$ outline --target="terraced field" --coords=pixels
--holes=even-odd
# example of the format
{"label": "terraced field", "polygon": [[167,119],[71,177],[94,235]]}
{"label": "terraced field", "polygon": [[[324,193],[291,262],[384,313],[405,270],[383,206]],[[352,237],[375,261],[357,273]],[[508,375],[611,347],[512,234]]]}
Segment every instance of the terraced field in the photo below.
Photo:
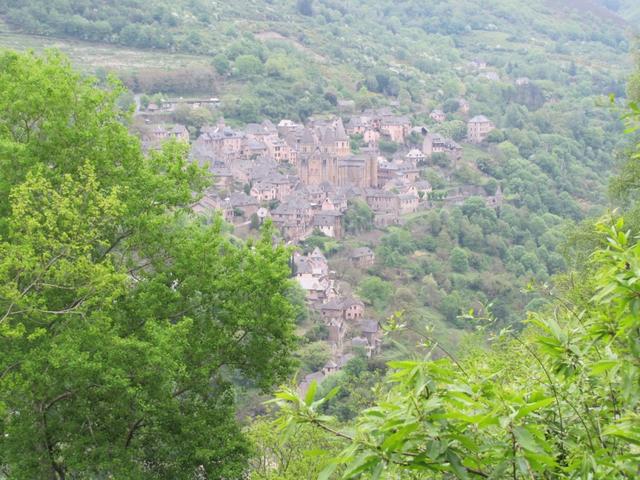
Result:
{"label": "terraced field", "polygon": [[171,53],[153,50],[144,50],[118,47],[110,45],[19,33],[10,29],[4,22],[0,21],[0,48],[7,48],[22,51],[27,50],[42,51],[48,49],[57,49],[65,53],[75,65],[83,69],[94,70],[99,67],[116,71],[127,71],[133,69],[151,69],[174,70],[192,67],[200,67],[209,65],[209,59],[204,56]]}

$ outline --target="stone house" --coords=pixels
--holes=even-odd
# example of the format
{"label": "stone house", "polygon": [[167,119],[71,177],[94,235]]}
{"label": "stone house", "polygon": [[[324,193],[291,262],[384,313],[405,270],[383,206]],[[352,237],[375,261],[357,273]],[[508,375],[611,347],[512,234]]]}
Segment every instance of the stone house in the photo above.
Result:
{"label": "stone house", "polygon": [[369,110],[361,115],[351,117],[345,128],[347,134],[351,136],[359,134],[363,136],[364,143],[371,145],[378,143],[381,134],[386,136],[392,141],[398,143],[403,143],[411,128],[411,123],[406,116],[401,116],[393,115],[389,109],[381,109],[379,110]]}
{"label": "stone house", "polygon": [[347,198],[345,194],[341,192],[331,192],[326,194],[329,196],[326,198],[330,199],[335,208],[339,211],[343,213],[348,209],[348,202]]}
{"label": "stone house", "polygon": [[325,365],[322,369],[322,373],[326,376],[330,375],[337,372],[339,369],[338,364],[334,361],[330,359]]}
{"label": "stone house", "polygon": [[417,211],[419,206],[419,197],[415,191],[399,195],[400,209],[400,214],[404,215],[405,214],[413,213]]}
{"label": "stone house", "polygon": [[303,256],[299,252],[295,252],[292,260],[294,277],[298,282],[305,292],[307,300],[314,304],[321,304],[328,301],[334,297],[333,287],[333,283],[328,276],[329,272],[327,260],[317,247],[313,252],[307,255]]}
{"label": "stone house", "polygon": [[422,162],[424,162],[426,158],[424,153],[418,149],[411,149],[405,157],[405,161],[410,163],[414,167],[418,166]]}
{"label": "stone house", "polygon": [[233,209],[229,200],[221,200],[212,193],[206,193],[199,201],[192,205],[191,210],[198,215],[209,215],[214,212],[218,212],[227,223],[232,223],[234,219],[234,214]]}
{"label": "stone house", "polygon": [[244,149],[244,154],[246,158],[251,159],[262,157],[268,154],[267,146],[264,142],[255,138],[247,138]]}
{"label": "stone house", "polygon": [[310,233],[313,214],[311,206],[308,201],[298,196],[290,196],[287,201],[280,204],[276,209],[272,211],[272,218],[274,223],[281,231],[285,239],[295,241],[302,239]]}
{"label": "stone house", "polygon": [[381,159],[378,164],[378,170],[377,174],[378,178],[378,183],[377,187],[383,187],[393,181],[401,177],[402,175],[398,166],[396,163],[387,161],[386,159]]}
{"label": "stone house", "polygon": [[332,282],[327,278],[316,278],[303,276],[298,279],[299,284],[305,292],[307,301],[315,305],[321,304],[331,298],[332,294]]}
{"label": "stone house", "polygon": [[336,298],[317,307],[322,317],[325,322],[331,319],[339,319],[352,321],[361,319],[364,314],[364,303],[357,299],[352,297],[348,298]]}
{"label": "stone house", "polygon": [[297,158],[296,152],[282,139],[278,138],[268,138],[264,140],[268,153],[269,157],[279,164],[282,163],[288,163],[294,165],[296,164]]}
{"label": "stone house", "polygon": [[486,117],[483,115],[478,115],[469,120],[467,127],[467,138],[469,142],[476,143],[482,143],[487,137],[490,132],[495,129],[495,125]]}
{"label": "stone house", "polygon": [[344,317],[347,320],[357,320],[362,318],[364,314],[364,303],[356,298],[350,297],[343,302],[343,306],[345,310]]}
{"label": "stone house", "polygon": [[313,215],[312,226],[314,230],[318,230],[328,237],[339,239],[342,238],[342,213],[336,210],[330,211],[322,211],[322,210]]}
{"label": "stone house", "polygon": [[396,143],[403,143],[411,128],[411,123],[407,117],[401,116],[390,115],[382,117],[380,124],[380,132],[384,135],[388,136],[390,140]]}
{"label": "stone house", "polygon": [[362,336],[367,339],[368,346],[368,350],[369,356],[379,352],[381,346],[382,338],[382,333],[379,325],[377,321],[373,320],[364,320],[361,324],[361,328]]}
{"label": "stone house", "polygon": [[352,116],[345,126],[346,132],[349,136],[352,136],[360,134],[363,135],[366,130],[370,128],[370,123],[367,117],[361,116]]}
{"label": "stone house", "polygon": [[209,152],[214,158],[222,160],[228,165],[237,159],[245,157],[245,137],[243,133],[234,130],[226,126],[223,119],[220,119],[215,127],[203,127],[200,135],[196,141],[198,148]]}
{"label": "stone house", "polygon": [[397,195],[391,192],[377,189],[368,189],[366,192],[366,201],[371,209],[377,212],[399,212],[400,208],[399,200]]}
{"label": "stone house", "polygon": [[256,188],[256,193],[251,193],[252,196],[259,198],[260,196],[258,190],[263,190],[264,192],[261,196],[262,200],[258,200],[262,202],[266,201],[277,200],[281,202],[288,198],[291,193],[292,193],[294,184],[297,181],[295,179],[278,173],[274,173],[259,177],[261,178],[255,182],[252,191]]}
{"label": "stone house", "polygon": [[176,124],[171,126],[156,125],[149,131],[143,135],[143,142],[150,147],[155,148],[160,146],[164,142],[170,140],[175,140],[188,143],[190,139],[189,133],[186,127],[183,125]]}
{"label": "stone house", "polygon": [[[312,276],[318,278],[328,275],[329,271],[328,262],[326,258],[319,249],[316,247],[312,252],[306,255],[303,255],[296,251],[293,256],[293,260],[294,274],[298,277],[303,270]],[[302,268],[308,265],[308,268]]]}
{"label": "stone house", "polygon": [[379,142],[380,138],[380,134],[378,131],[371,129],[366,129],[363,134],[363,142],[367,145],[377,145]]}
{"label": "stone house", "polygon": [[368,247],[360,247],[355,249],[350,253],[350,258],[354,265],[361,268],[366,268],[374,265],[375,261],[375,255],[373,251]]}
{"label": "stone house", "polygon": [[299,124],[287,119],[283,119],[278,123],[277,128],[276,126],[278,135],[282,138],[288,138],[295,137],[304,128],[303,125]]}
{"label": "stone house", "polygon": [[422,151],[427,158],[436,153],[445,153],[451,159],[455,161],[460,159],[462,155],[462,147],[451,139],[447,139],[438,134],[427,134],[423,141],[423,147]]}
{"label": "stone house", "polygon": [[257,211],[260,206],[258,201],[254,198],[248,195],[243,192],[232,192],[229,198],[231,206],[235,212],[242,212],[242,216],[245,220],[249,220],[252,215],[257,212]]}
{"label": "stone house", "polygon": [[268,202],[277,199],[277,191],[276,187],[270,184],[266,183],[257,183],[252,186],[250,192],[250,196],[256,199],[260,203]]}
{"label": "stone house", "polygon": [[210,172],[213,176],[213,181],[215,186],[221,189],[225,190],[231,187],[233,183],[233,176],[231,170],[227,167],[221,162],[213,162],[209,169]]}
{"label": "stone house", "polygon": [[397,174],[398,178],[405,181],[409,183],[413,183],[418,179],[420,171],[418,167],[413,164],[413,162],[407,161],[399,160],[395,162],[397,166]]}

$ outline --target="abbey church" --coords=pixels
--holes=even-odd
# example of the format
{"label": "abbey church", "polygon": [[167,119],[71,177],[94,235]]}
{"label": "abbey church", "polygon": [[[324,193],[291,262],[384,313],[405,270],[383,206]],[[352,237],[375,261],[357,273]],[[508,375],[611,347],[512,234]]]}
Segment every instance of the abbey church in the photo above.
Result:
{"label": "abbey church", "polygon": [[350,140],[346,132],[341,118],[331,120],[316,120],[311,122],[306,126],[294,125],[280,125],[279,128],[290,147],[297,152],[297,167],[300,180],[307,185],[318,185],[326,181],[337,186],[353,185],[364,188],[377,187],[377,162],[378,152],[375,147],[364,148],[359,154],[352,154],[350,147]]}

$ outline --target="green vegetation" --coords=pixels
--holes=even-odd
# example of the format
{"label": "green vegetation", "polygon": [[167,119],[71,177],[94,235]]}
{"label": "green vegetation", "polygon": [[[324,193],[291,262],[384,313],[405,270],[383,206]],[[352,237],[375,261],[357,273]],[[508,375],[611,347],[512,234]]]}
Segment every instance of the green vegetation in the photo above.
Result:
{"label": "green vegetation", "polygon": [[[624,228],[621,220],[614,226],[601,228],[611,247],[597,250],[590,265],[594,274],[591,281],[567,291],[561,299],[551,300],[548,308],[530,316],[528,330],[517,336],[504,330],[486,346],[469,346],[457,359],[447,352],[448,358],[431,357],[390,363],[389,387],[374,407],[368,409],[355,420],[355,432],[341,432],[322,411],[324,399],[316,400],[312,394],[301,400],[287,390],[278,394],[284,424],[316,425],[347,441],[346,450],[329,462],[325,473],[331,473],[339,463],[347,466],[340,479],[360,478],[365,471],[373,478],[420,478],[423,474],[435,478],[571,478],[591,476],[598,478],[634,478],[639,460],[638,374],[639,290],[640,245]],[[425,334],[425,344],[435,352],[439,341]]]}
{"label": "green vegetation", "polygon": [[192,50],[199,46],[202,42],[198,34],[189,35],[179,44],[168,29],[179,25],[179,16],[172,13],[172,3],[166,1],[156,2],[149,8],[149,3],[139,0],[128,2],[74,2],[39,0],[22,1],[18,0],[3,0],[0,4],[0,10],[6,17],[7,21],[31,33],[67,36],[93,41],[100,41],[144,48],[172,49],[177,47],[183,50]]}
{"label": "green vegetation", "polygon": [[[640,20],[640,10],[635,0],[459,0],[301,0],[236,2],[191,0],[0,0],[0,45],[39,51],[55,42],[85,73],[75,73],[59,55],[0,55],[0,478],[250,478],[254,480],[416,478],[633,478],[639,474],[638,368],[640,227],[638,145],[640,74],[629,76],[630,32]],[[348,121],[344,100],[352,100],[357,110],[386,107],[464,145],[461,160],[439,153],[424,161],[421,176],[432,185],[430,209],[402,217],[402,224],[376,231],[373,211],[361,200],[350,200],[344,219],[345,241],[315,231],[301,245],[304,252],[320,247],[343,282],[367,304],[366,318],[388,323],[382,354],[370,359],[356,348],[350,361],[299,401],[293,387],[278,394],[280,421],[258,403],[273,386],[321,369],[331,357],[326,344],[329,329],[305,307],[304,293],[289,282],[289,249],[271,245],[275,234],[267,224],[256,241],[240,242],[217,217],[204,225],[189,214],[189,206],[211,180],[190,162],[185,147],[172,143],[146,157],[127,129],[135,92],[144,106],[166,96],[220,97],[218,110],[179,108],[166,119],[186,125],[192,136],[223,114],[229,125],[339,113]],[[483,113],[498,126],[481,145],[464,144],[467,118]],[[421,145],[422,134],[415,131],[404,146],[383,137],[379,150],[389,158]],[[351,248],[364,245],[375,249],[376,264],[360,269],[348,258]],[[589,220],[610,206],[620,209],[598,225]],[[353,153],[365,147],[362,134],[350,138]],[[437,124],[428,113],[443,109],[447,120]],[[247,219],[253,231],[261,228],[257,214]],[[241,416],[265,415],[243,427]],[[501,192],[504,201],[487,202],[485,196]],[[609,183],[619,158],[629,158]],[[619,108],[628,103],[630,112],[621,122]],[[108,79],[114,73],[131,92]]]}
{"label": "green vegetation", "polygon": [[374,214],[367,204],[362,200],[356,199],[348,202],[348,209],[345,214],[344,223],[345,229],[348,233],[355,234],[368,231],[372,229],[374,225]]}
{"label": "green vegetation", "polygon": [[265,390],[289,377],[292,366],[294,308],[288,300],[290,286],[287,248],[271,246],[272,232],[268,227],[259,241],[244,245],[226,236],[220,220],[205,226],[188,214],[193,195],[209,180],[188,160],[185,146],[170,143],[161,151],[143,157],[138,139],[127,133],[126,115],[115,105],[122,88],[112,83],[107,91],[96,88],[95,81],[76,74],[60,56],[0,54],[0,286],[0,476],[19,479],[50,478],[189,478],[200,472],[210,478],[238,478],[246,468],[250,449],[235,419],[234,381]]}
{"label": "green vegetation", "polygon": [[[378,401],[349,424],[353,427],[345,430],[325,409],[339,392],[336,388],[317,398],[314,384],[302,400],[286,388],[277,394],[281,426],[287,429],[315,427],[344,443],[344,451],[326,457],[327,465],[318,478],[373,478],[456,478],[461,479],[484,478],[600,478],[623,479],[636,477],[640,456],[640,418],[638,414],[640,363],[638,344],[640,324],[640,238],[626,226],[623,217],[607,217],[590,228],[591,249],[585,252],[589,257],[576,271],[556,277],[555,286],[544,288],[544,303],[534,312],[529,313],[525,329],[518,333],[510,328],[495,330],[495,319],[489,311],[473,319],[480,333],[467,337],[464,347],[453,354],[430,329],[422,329],[420,346],[428,352],[403,361],[390,362],[386,385],[378,394]],[[628,182],[630,168],[638,162],[639,143],[624,167],[615,192],[634,198],[632,212],[637,208],[637,183]],[[392,315],[385,329],[389,337],[406,328],[401,315]],[[628,119],[631,131],[637,129],[640,113],[634,105]],[[455,249],[457,269],[464,269],[463,251]]]}
{"label": "green vegetation", "polygon": [[[521,312],[533,299],[532,294],[522,291],[530,281],[545,282],[552,276],[565,270],[565,260],[557,248],[565,234],[564,222],[561,217],[549,213],[536,214],[506,204],[498,212],[486,206],[482,199],[471,197],[460,207],[417,214],[401,227],[394,227],[382,236],[376,249],[377,265],[369,271],[382,281],[392,282],[396,289],[408,288],[412,293],[403,306],[407,320],[420,324],[426,315],[424,308],[442,312],[450,323],[462,327],[466,325],[456,319],[461,313],[491,303],[494,314],[502,324],[517,324]],[[397,301],[385,306],[378,302],[381,318],[398,308]],[[353,281],[358,282],[358,277],[350,276]]]}

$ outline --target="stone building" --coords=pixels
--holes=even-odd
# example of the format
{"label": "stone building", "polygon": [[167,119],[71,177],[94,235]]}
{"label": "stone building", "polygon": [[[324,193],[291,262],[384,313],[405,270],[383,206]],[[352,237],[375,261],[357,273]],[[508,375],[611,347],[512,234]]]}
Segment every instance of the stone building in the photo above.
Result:
{"label": "stone building", "polygon": [[495,125],[486,117],[483,115],[478,115],[469,120],[467,127],[467,138],[469,142],[476,143],[482,143],[487,137],[490,132],[495,129]]}
{"label": "stone building", "polygon": [[361,268],[366,268],[374,265],[375,261],[375,255],[373,251],[368,247],[360,247],[355,249],[350,253],[350,258],[353,264]]}

